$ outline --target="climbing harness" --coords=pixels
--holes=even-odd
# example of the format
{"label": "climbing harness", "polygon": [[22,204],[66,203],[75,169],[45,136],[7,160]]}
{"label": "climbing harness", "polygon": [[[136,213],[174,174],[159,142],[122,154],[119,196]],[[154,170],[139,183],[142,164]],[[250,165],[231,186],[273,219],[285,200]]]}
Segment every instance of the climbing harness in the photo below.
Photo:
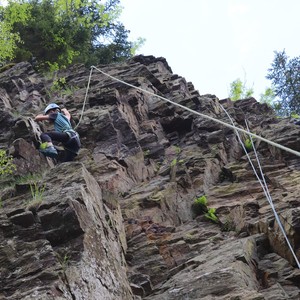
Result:
{"label": "climbing harness", "polygon": [[69,138],[70,138],[69,141],[64,144],[64,148],[70,151],[71,152],[78,154],[79,150],[81,146],[81,144],[80,140],[79,135],[75,130],[71,129],[63,131],[68,134]]}
{"label": "climbing harness", "polygon": [[[299,269],[300,269],[300,264],[298,259],[290,243],[274,206],[273,201],[268,188],[258,156],[253,142],[253,138],[255,138],[271,145],[300,157],[300,152],[294,150],[274,142],[250,132],[247,122],[246,121],[247,130],[237,127],[228,113],[222,105],[220,104],[221,107],[229,118],[232,124],[229,124],[213,117],[206,115],[191,109],[154,93],[128,83],[113,76],[94,66],[91,66],[89,78],[81,114],[79,121],[74,129],[76,129],[82,120],[85,107],[92,74],[94,69],[113,80],[121,83],[133,88],[141,91],[148,94],[159,98],[164,101],[181,108],[194,114],[218,123],[234,130],[242,147],[245,152],[253,171],[259,182],[273,211],[275,218],[290,249],[296,262]],[[244,133],[249,136],[251,141],[258,164],[260,173],[262,180],[260,179],[248,153],[243,143],[239,134],[239,131]]]}

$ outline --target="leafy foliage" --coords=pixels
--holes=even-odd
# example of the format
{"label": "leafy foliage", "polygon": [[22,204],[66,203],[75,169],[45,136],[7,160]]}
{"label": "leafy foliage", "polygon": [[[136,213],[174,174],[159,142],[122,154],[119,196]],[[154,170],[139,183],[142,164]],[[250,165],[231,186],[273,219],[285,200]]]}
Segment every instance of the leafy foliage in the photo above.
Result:
{"label": "leafy foliage", "polygon": [[202,214],[208,219],[214,222],[215,223],[219,223],[219,220],[215,213],[216,213],[216,209],[207,207],[207,197],[204,195],[201,196],[196,198],[193,203],[192,206],[192,210],[195,216],[198,216]]}
{"label": "leafy foliage", "polygon": [[274,100],[276,96],[274,91],[273,89],[269,87],[270,88],[266,88],[263,94],[260,94],[260,101],[261,103],[265,103],[272,107],[273,103]]}
{"label": "leafy foliage", "polygon": [[215,223],[219,223],[219,220],[215,213],[216,213],[216,208],[209,208],[207,214],[206,212],[205,217],[209,219]]}
{"label": "leafy foliage", "polygon": [[17,62],[25,60],[35,59],[41,69],[56,70],[64,67],[72,63],[84,63],[88,65],[94,64],[115,62],[130,57],[132,49],[139,45],[139,41],[135,44],[128,41],[128,35],[129,31],[117,20],[121,12],[119,4],[120,0],[95,1],[93,0],[74,0],[70,1],[56,0],[11,0],[6,7],[0,7],[0,19],[1,23],[0,32],[1,42],[0,59],[13,59]]}
{"label": "leafy foliage", "polygon": [[277,104],[277,111],[279,115],[284,116],[289,115],[293,112],[300,113],[300,56],[290,59],[285,52],[285,50],[279,52],[275,52],[275,56],[271,66],[268,71],[266,78],[271,80],[275,96],[278,96],[280,99]]}
{"label": "leafy foliage", "polygon": [[254,88],[247,88],[245,83],[244,83],[238,78],[230,84],[230,91],[229,96],[232,101],[235,101],[241,99],[247,98],[252,96],[254,92],[253,89]]}
{"label": "leafy foliage", "polygon": [[16,167],[12,160],[14,159],[12,157],[7,155],[5,150],[0,150],[0,176],[3,176],[13,174],[13,173],[16,169]]}
{"label": "leafy foliage", "polygon": [[253,150],[253,146],[252,142],[250,138],[246,138],[245,142],[244,140],[244,145],[246,149],[246,150],[250,151]]}
{"label": "leafy foliage", "polygon": [[207,204],[207,199],[205,195],[203,195],[199,197],[195,198],[192,204],[192,210],[194,215],[197,216],[202,214],[208,211]]}
{"label": "leafy foliage", "polygon": [[0,63],[4,64],[7,60],[9,61],[14,58],[16,50],[17,52],[18,47],[22,42],[19,32],[13,32],[13,26],[16,21],[21,25],[24,25],[30,16],[28,9],[29,7],[27,3],[21,4],[17,2],[12,2],[5,8],[0,6]]}
{"label": "leafy foliage", "polygon": [[196,204],[206,206],[207,204],[207,198],[204,194],[203,196],[201,196],[195,199],[194,202]]}

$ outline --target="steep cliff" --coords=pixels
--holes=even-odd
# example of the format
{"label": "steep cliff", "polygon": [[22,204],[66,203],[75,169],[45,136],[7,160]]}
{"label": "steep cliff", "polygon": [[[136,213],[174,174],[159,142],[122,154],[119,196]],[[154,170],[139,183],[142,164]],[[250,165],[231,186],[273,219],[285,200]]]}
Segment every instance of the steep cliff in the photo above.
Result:
{"label": "steep cliff", "polygon": [[[125,63],[98,67],[105,72],[140,89],[124,84],[94,70],[87,90],[90,71],[79,64],[58,73],[52,78],[37,73],[29,63],[20,63],[0,73],[0,148],[7,150],[12,156],[16,169],[12,177],[1,177],[0,242],[0,299],[158,299],[300,299],[300,271],[276,220],[271,206],[252,169],[233,129],[162,100],[142,89],[209,116],[230,123],[221,106],[225,108],[237,126],[244,129],[247,120],[251,132],[300,152],[299,128],[287,119],[277,119],[271,109],[252,98],[232,102],[228,99],[220,100],[215,95],[201,95],[184,78],[174,74],[164,58],[137,56]],[[300,157],[255,139],[255,146],[275,207],[296,256],[300,259]],[[79,134],[82,142],[81,151],[74,162],[60,163],[45,158],[37,149],[37,137],[40,132],[49,129],[48,125],[38,125],[32,120],[50,101],[65,105],[71,112]],[[196,212],[194,200],[204,195],[208,202],[202,211]],[[216,223],[204,215],[209,208],[215,209]],[[253,151],[248,150],[255,168],[260,170]]]}

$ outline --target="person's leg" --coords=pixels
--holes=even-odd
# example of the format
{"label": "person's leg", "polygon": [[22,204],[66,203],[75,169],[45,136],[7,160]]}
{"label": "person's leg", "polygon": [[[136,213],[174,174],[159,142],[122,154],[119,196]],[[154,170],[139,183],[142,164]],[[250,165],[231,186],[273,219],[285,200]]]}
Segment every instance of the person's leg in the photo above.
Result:
{"label": "person's leg", "polygon": [[42,142],[42,143],[40,146],[39,151],[45,155],[46,156],[54,158],[57,158],[58,154],[58,153],[54,146],[53,145],[51,137],[46,133],[42,133],[40,137]]}
{"label": "person's leg", "polygon": [[64,144],[68,142],[70,138],[68,134],[66,133],[64,133],[52,131],[50,132],[45,133],[46,136],[47,134],[50,139],[52,143],[52,139],[54,141],[60,142]]}
{"label": "person's leg", "polygon": [[78,135],[76,133],[76,135],[74,134],[68,141],[68,142],[64,144],[65,152],[64,162],[69,161],[73,161],[74,159],[77,155],[81,146],[80,140]]}
{"label": "person's leg", "polygon": [[74,160],[74,159],[77,155],[77,154],[66,149],[65,148],[65,152],[64,157],[62,161],[65,162],[69,162]]}
{"label": "person's leg", "polygon": [[61,159],[61,155],[58,155],[57,151],[54,147],[52,141],[54,141],[62,143],[63,145],[67,143],[70,139],[69,135],[66,133],[62,133],[54,131],[49,131],[51,132],[46,132],[43,137],[43,138],[41,137],[42,141],[44,139],[47,143],[49,148],[47,149],[55,149],[56,154],[56,158],[63,162],[73,160],[73,157],[71,155],[67,155],[67,153],[64,153],[63,155],[63,159]]}
{"label": "person's leg", "polygon": [[52,141],[55,141],[60,142],[64,145],[65,151],[63,159],[60,161],[64,162],[73,161],[75,157],[76,157],[80,147],[80,143],[79,139],[74,138],[70,138],[70,136],[66,133],[61,133],[53,131],[41,134],[41,139],[42,141],[47,143],[47,148],[44,152],[42,151],[46,156],[48,154],[44,153],[50,150],[50,152],[54,149],[57,156],[57,151],[54,147]]}

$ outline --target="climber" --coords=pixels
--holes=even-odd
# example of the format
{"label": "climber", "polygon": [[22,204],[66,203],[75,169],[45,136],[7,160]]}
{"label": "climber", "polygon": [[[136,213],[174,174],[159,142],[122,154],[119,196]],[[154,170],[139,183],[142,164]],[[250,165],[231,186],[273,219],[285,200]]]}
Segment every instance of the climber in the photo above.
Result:
{"label": "climber", "polygon": [[44,114],[40,114],[35,117],[35,121],[48,121],[54,124],[54,131],[43,133],[41,135],[42,144],[40,146],[39,151],[46,156],[54,158],[58,158],[58,153],[51,140],[61,142],[65,150],[64,158],[62,160],[63,162],[72,161],[77,155],[79,151],[81,145],[78,133],[73,130],[70,122],[71,116],[69,112],[66,108],[60,108],[56,103],[51,103],[44,109]]}

